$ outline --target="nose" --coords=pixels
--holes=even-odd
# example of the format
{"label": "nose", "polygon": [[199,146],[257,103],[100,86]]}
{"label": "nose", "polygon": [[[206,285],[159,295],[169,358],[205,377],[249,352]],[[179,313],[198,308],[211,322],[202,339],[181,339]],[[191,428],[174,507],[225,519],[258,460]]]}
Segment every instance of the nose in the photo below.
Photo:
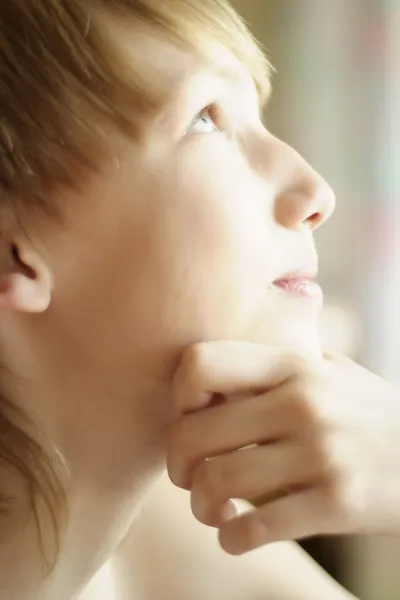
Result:
{"label": "nose", "polygon": [[275,218],[278,223],[288,229],[298,229],[306,227],[313,231],[323,224],[333,213],[335,206],[335,197],[331,188],[319,174],[292,148],[280,140],[276,140],[277,162],[280,166],[277,175],[277,190],[274,207],[275,211]]}

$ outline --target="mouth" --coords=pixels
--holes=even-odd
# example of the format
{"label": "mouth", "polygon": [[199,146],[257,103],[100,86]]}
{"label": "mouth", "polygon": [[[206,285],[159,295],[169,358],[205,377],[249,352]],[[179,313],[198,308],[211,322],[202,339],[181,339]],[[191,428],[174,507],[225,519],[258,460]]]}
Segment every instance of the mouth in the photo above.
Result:
{"label": "mouth", "polygon": [[309,271],[298,271],[284,275],[284,276],[276,280],[272,283],[272,287],[290,295],[304,298],[310,300],[322,300],[322,289],[316,281],[317,273],[317,268]]}

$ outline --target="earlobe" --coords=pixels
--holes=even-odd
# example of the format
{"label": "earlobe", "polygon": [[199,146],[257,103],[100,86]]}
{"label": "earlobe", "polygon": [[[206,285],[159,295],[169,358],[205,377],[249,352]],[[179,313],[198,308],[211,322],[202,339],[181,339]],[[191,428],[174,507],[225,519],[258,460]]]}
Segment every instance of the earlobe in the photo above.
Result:
{"label": "earlobe", "polygon": [[52,280],[51,275],[45,263],[40,255],[27,245],[15,243],[5,245],[1,240],[2,247],[1,252],[2,258],[0,266],[0,309],[20,312],[37,313],[44,312],[50,306],[52,287]]}

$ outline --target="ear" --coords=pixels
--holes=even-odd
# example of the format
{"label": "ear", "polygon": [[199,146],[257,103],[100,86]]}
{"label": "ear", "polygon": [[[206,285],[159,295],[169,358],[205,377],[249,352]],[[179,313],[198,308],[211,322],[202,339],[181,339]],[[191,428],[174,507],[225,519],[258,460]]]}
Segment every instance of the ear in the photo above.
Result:
{"label": "ear", "polygon": [[9,241],[0,237],[0,309],[20,312],[35,313],[44,312],[50,305],[52,289],[52,280],[51,273],[40,254],[34,249],[27,239]]}

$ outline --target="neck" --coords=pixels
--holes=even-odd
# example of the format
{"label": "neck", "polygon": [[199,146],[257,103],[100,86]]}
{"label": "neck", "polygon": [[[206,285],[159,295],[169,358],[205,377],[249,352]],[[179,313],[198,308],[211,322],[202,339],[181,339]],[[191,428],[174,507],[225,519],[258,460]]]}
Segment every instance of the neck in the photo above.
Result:
{"label": "neck", "polygon": [[130,368],[117,362],[112,354],[100,363],[89,344],[75,343],[70,331],[65,335],[42,319],[19,317],[0,322],[0,351],[3,360],[10,367],[7,381],[2,381],[3,389],[11,390],[10,399],[31,415],[40,428],[60,449],[71,471],[71,478],[93,488],[133,491],[162,468],[164,459],[164,440],[167,427],[172,417],[170,380],[150,365],[143,354],[133,348]]}
{"label": "neck", "polygon": [[68,519],[58,564],[41,595],[45,599],[59,597],[59,589],[64,590],[65,598],[70,598],[92,576],[119,545],[128,532],[147,495],[164,469],[164,443],[166,431],[172,416],[172,409],[170,379],[162,373],[161,365],[167,363],[159,352],[159,368],[133,346],[130,368],[118,361],[112,351],[106,360],[95,351],[101,342],[104,346],[105,340],[86,341],[75,331],[65,326],[59,327],[44,314],[33,318],[7,314],[0,317],[0,356],[8,369],[2,373],[1,390],[12,401],[30,416],[44,436],[52,440],[60,450],[69,469],[68,496]]}

